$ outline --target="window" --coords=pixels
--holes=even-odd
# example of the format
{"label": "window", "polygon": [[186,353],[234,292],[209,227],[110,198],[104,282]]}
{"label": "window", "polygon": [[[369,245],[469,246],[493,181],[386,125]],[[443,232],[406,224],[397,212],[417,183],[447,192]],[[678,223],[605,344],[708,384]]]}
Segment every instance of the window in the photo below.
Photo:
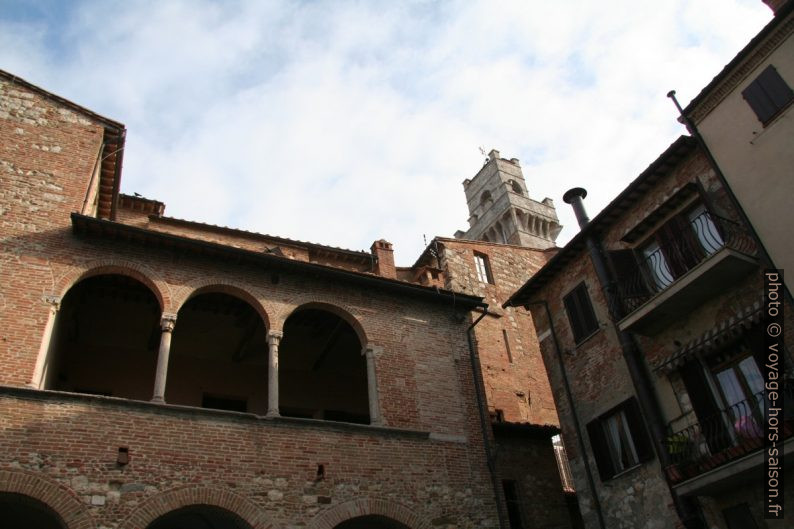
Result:
{"label": "window", "polygon": [[478,279],[480,282],[492,284],[494,283],[493,278],[490,267],[488,257],[484,254],[478,252],[474,252],[474,257]]}
{"label": "window", "polygon": [[[712,354],[701,362],[694,361],[682,367],[680,373],[705,442],[710,453],[715,454],[727,448],[736,440],[755,440],[761,437],[764,418],[764,384],[759,365],[752,351],[761,349],[756,342],[762,337],[758,332],[751,332],[733,344]],[[713,379],[713,384],[709,384],[709,378]]]}
{"label": "window", "polygon": [[486,208],[493,202],[492,197],[490,192],[486,190],[481,194],[480,199],[480,205],[484,208]]}
{"label": "window", "polygon": [[595,332],[598,328],[598,323],[591,304],[587,290],[586,284],[583,282],[571,291],[564,299],[564,304],[573,333],[574,340],[577,344]]}
{"label": "window", "polygon": [[518,194],[520,195],[524,195],[523,190],[520,185],[514,180],[509,180],[508,183],[510,186],[513,192]]}
{"label": "window", "polygon": [[514,480],[504,480],[502,481],[508,515],[510,529],[523,529],[523,526],[521,518],[521,508],[517,485]]}
{"label": "window", "polygon": [[794,94],[791,89],[782,78],[774,67],[770,65],[741,93],[763,125],[766,125],[784,108],[794,100]]}
{"label": "window", "polygon": [[640,247],[638,252],[644,271],[647,275],[647,288],[652,292],[658,292],[668,287],[677,279],[709,256],[715,253],[725,245],[723,237],[716,223],[717,218],[712,215],[701,202],[685,211],[674,216],[658,229],[646,243]]}
{"label": "window", "polygon": [[653,453],[647,433],[645,429],[637,401],[631,398],[587,425],[588,434],[601,479],[605,481],[653,457]]}

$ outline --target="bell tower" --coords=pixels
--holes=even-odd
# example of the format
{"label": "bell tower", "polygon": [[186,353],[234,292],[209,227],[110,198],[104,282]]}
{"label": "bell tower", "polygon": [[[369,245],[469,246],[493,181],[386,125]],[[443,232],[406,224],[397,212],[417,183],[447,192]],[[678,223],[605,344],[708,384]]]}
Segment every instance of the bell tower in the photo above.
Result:
{"label": "bell tower", "polygon": [[518,159],[502,159],[498,150],[491,150],[485,164],[473,178],[464,180],[463,184],[469,211],[469,230],[455,232],[455,238],[478,240],[544,249],[556,246],[555,241],[561,229],[553,202],[550,198],[545,198],[541,203],[529,198],[527,188]]}

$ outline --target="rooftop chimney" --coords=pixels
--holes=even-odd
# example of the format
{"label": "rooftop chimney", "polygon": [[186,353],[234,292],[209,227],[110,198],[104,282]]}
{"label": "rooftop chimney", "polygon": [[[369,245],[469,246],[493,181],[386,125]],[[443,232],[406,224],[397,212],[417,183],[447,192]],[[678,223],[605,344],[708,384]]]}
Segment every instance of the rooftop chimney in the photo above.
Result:
{"label": "rooftop chimney", "polygon": [[390,278],[396,278],[396,270],[394,260],[392,244],[383,239],[381,239],[374,242],[371,247],[371,252],[376,261],[375,266],[373,271],[380,276]]}
{"label": "rooftop chimney", "polygon": [[582,229],[586,227],[590,220],[584,208],[582,199],[586,197],[588,192],[583,188],[572,188],[565,193],[563,197],[564,202],[572,205],[579,225]]}

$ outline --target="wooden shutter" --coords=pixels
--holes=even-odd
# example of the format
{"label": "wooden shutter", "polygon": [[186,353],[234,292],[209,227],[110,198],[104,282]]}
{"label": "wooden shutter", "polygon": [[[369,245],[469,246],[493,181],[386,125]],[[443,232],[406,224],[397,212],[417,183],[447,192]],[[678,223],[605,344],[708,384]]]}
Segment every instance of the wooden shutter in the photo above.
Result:
{"label": "wooden shutter", "polygon": [[614,466],[612,462],[610,452],[600,419],[597,419],[587,424],[587,429],[592,451],[595,458],[601,481],[605,481],[611,478],[615,475]]}
{"label": "wooden shutter", "polygon": [[716,403],[715,398],[712,394],[701,365],[695,361],[681,369],[681,375],[692,405],[701,428],[701,432],[705,437],[711,451],[715,453],[725,447],[725,441],[729,436],[720,416],[720,410]]}
{"label": "wooden shutter", "polygon": [[625,405],[624,411],[628,422],[639,464],[651,459],[655,456],[650,437],[647,431],[638,402],[635,398],[631,398]]}
{"label": "wooden shutter", "polygon": [[610,266],[617,285],[617,290],[621,306],[617,307],[619,319],[644,302],[651,295],[640,271],[634,250],[613,250],[608,252]]}
{"label": "wooden shutter", "polygon": [[748,103],[757,116],[761,123],[766,124],[784,107],[794,98],[794,93],[782,78],[774,67],[770,65],[742,92],[742,96]]}

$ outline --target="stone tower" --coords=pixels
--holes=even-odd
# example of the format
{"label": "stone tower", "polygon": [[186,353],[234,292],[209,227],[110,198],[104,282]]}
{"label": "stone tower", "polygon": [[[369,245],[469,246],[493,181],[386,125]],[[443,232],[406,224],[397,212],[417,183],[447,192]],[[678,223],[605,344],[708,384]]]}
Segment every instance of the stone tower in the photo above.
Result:
{"label": "stone tower", "polygon": [[464,180],[463,184],[466,195],[469,212],[469,228],[466,232],[460,231],[455,233],[455,238],[510,244],[543,249],[554,247],[556,238],[561,230],[553,203],[550,198],[545,198],[541,203],[529,198],[525,181],[517,158],[502,159],[498,150],[491,150],[485,164],[473,178]]}

